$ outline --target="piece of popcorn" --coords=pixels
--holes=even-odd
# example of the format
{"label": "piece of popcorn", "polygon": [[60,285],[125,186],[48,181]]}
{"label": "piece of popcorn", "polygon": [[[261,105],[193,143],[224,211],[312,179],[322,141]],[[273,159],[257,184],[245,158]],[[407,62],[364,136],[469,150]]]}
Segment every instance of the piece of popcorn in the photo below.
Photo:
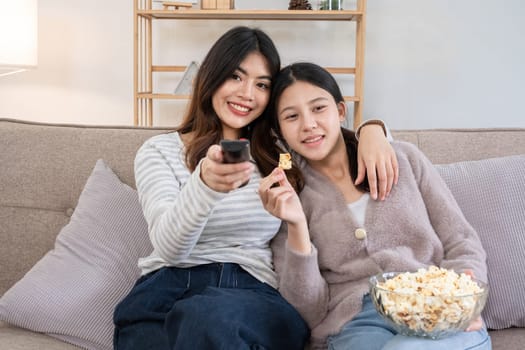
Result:
{"label": "piece of popcorn", "polygon": [[290,153],[280,153],[279,160],[279,167],[285,170],[291,169],[292,168],[292,164],[291,157]]}

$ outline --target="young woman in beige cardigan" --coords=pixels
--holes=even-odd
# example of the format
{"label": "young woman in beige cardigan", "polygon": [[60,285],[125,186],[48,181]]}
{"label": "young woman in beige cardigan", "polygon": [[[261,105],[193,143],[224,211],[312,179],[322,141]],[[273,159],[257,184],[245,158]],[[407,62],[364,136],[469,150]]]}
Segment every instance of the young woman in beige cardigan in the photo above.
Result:
{"label": "young woman in beige cardigan", "polygon": [[[462,214],[452,195],[429,160],[413,144],[393,142],[399,166],[399,179],[386,201],[370,201],[367,184],[354,185],[357,174],[357,144],[353,132],[340,126],[346,115],[346,106],[336,81],[325,69],[310,63],[297,63],[284,68],[275,80],[269,108],[273,118],[265,118],[267,132],[276,136],[266,146],[268,163],[264,168],[267,176],[260,182],[259,193],[266,209],[285,223],[272,244],[280,292],[301,314],[311,328],[311,344],[313,348],[370,350],[379,349],[436,349],[491,349],[490,338],[480,318],[472,323],[468,330],[444,339],[434,340],[399,335],[377,313],[368,294],[368,278],[376,273],[395,271],[411,271],[434,265],[458,271],[471,270],[478,279],[486,281],[486,256],[477,234]],[[292,152],[293,168],[285,171],[275,167],[281,149],[271,146],[279,140],[282,147]]]}

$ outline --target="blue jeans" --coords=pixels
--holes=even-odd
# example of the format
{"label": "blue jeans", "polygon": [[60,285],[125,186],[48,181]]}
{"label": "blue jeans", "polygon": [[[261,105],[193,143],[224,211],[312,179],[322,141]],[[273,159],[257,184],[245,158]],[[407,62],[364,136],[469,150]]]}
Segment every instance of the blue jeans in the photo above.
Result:
{"label": "blue jeans", "polygon": [[345,349],[360,350],[431,350],[491,350],[491,341],[486,329],[482,329],[478,331],[465,332],[461,332],[449,337],[437,340],[418,337],[409,337],[398,334],[377,312],[369,295],[365,295],[363,302],[363,310],[345,325],[341,331],[337,334],[328,338],[328,349],[333,350],[341,350]]}
{"label": "blue jeans", "polygon": [[308,327],[296,310],[272,287],[257,280],[236,264],[215,263],[188,268],[165,267],[140,278],[132,290],[117,306],[114,313],[115,330],[114,335],[114,350],[161,350],[264,349],[302,350],[309,337]]}

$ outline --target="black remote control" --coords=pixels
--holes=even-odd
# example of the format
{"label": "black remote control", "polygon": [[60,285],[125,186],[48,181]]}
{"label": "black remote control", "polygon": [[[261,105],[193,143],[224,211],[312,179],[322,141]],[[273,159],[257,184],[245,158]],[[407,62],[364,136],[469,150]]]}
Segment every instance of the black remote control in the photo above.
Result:
{"label": "black remote control", "polygon": [[222,140],[219,145],[221,145],[224,157],[224,163],[238,163],[251,160],[250,159],[249,141],[244,139],[239,140]]}

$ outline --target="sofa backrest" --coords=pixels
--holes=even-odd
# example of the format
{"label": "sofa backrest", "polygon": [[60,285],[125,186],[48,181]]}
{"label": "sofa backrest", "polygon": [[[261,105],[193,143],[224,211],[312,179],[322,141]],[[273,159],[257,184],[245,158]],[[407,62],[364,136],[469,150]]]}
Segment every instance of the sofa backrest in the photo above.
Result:
{"label": "sofa backrest", "polygon": [[[170,128],[144,128],[130,127],[65,125],[34,123],[0,118],[0,296],[18,280],[52,247],[56,236],[62,227],[67,224],[83,188],[97,160],[103,158],[124,183],[134,187],[133,164],[135,153],[144,141],[155,134],[169,132]],[[525,154],[525,128],[519,129],[407,130],[393,132],[394,138],[415,143],[435,164],[478,159],[515,154]]]}
{"label": "sofa backrest", "polygon": [[97,160],[101,158],[112,168],[122,181],[134,188],[133,163],[135,153],[145,140],[154,135],[169,131],[169,129],[157,129],[126,127],[100,127],[42,124],[0,119],[0,295],[25,274],[46,252],[52,248],[57,234],[64,225],[68,223],[79,196]]}
{"label": "sofa backrest", "polygon": [[395,140],[401,140],[410,142],[414,144],[435,164],[445,164],[462,161],[476,160],[510,155],[525,154],[525,128],[494,128],[490,129],[437,129],[415,130],[397,130],[391,131]]}

